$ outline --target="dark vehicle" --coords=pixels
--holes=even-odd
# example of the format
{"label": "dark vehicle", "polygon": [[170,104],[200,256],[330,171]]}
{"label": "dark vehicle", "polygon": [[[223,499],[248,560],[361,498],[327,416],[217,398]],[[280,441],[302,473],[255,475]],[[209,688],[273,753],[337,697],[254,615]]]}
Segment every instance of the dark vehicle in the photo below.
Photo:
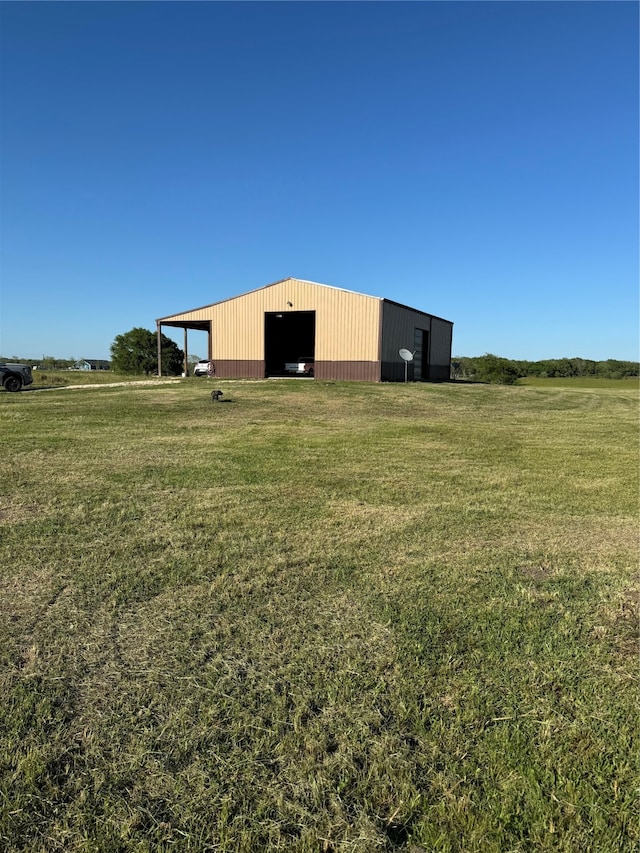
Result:
{"label": "dark vehicle", "polygon": [[14,364],[0,363],[0,382],[7,392],[19,392],[24,386],[32,384],[33,381],[32,370],[30,366],[22,364]]}

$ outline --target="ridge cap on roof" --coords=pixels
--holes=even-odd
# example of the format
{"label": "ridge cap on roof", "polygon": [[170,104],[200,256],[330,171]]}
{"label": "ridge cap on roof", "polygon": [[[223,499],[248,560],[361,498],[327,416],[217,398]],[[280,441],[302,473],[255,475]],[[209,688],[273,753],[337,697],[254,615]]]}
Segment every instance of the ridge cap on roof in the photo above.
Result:
{"label": "ridge cap on roof", "polygon": [[[291,280],[300,281],[300,282],[328,288],[345,292],[374,299],[382,299],[383,297],[372,296],[371,294],[367,294],[360,291],[356,291],[339,286],[306,279],[302,279],[290,276],[282,280],[283,281]],[[273,284],[282,283],[280,282],[276,282]]]}

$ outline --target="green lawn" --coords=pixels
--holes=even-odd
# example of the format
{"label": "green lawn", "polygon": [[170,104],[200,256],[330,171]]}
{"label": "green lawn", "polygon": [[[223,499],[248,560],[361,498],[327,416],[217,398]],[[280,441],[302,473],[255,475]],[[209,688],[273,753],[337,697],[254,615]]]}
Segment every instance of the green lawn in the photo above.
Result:
{"label": "green lawn", "polygon": [[612,379],[593,376],[571,377],[555,377],[551,378],[533,377],[531,376],[518,379],[516,384],[541,388],[555,388],[562,387],[578,389],[578,388],[619,389],[623,388],[634,389],[638,389],[640,385],[640,381],[638,377],[626,377],[622,379]]}
{"label": "green lawn", "polygon": [[327,383],[303,381],[219,382],[227,402],[211,404],[207,379],[160,386],[0,393],[5,460],[0,477],[0,848],[10,851],[325,851],[594,851],[635,851],[638,847],[638,384],[579,387]]}

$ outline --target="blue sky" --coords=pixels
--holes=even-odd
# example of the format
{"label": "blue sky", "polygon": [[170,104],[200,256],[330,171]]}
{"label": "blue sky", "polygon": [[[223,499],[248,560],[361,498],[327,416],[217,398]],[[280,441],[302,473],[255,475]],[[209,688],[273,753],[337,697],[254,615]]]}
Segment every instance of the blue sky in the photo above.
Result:
{"label": "blue sky", "polygon": [[[155,318],[224,299],[291,275],[389,298],[454,321],[454,355],[494,354],[532,360],[566,356],[638,360],[638,3],[606,2],[263,3],[154,2],[142,3],[1,3],[0,12],[2,67],[0,352],[3,356],[105,358],[115,336],[137,325],[155,330]],[[190,336],[190,352],[206,356],[204,337]]]}

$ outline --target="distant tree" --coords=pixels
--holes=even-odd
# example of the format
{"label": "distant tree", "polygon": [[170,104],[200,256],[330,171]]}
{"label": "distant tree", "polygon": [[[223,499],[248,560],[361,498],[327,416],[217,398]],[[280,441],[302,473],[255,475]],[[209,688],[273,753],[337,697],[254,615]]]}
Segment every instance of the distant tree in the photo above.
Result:
{"label": "distant tree", "polygon": [[43,356],[42,360],[39,363],[39,369],[56,370],[65,370],[71,368],[74,362],[74,359],[61,359],[51,356]]}
{"label": "distant tree", "polygon": [[518,370],[513,361],[490,354],[486,354],[477,360],[476,373],[476,379],[480,381],[501,384],[514,384],[520,375]]}
{"label": "distant tree", "polygon": [[[117,372],[128,374],[153,374],[157,369],[157,338],[156,334],[144,328],[136,327],[127,332],[117,336],[111,346],[112,367]],[[166,375],[177,375],[182,373],[184,354],[174,342],[162,334],[161,339],[161,361],[162,373]]]}
{"label": "distant tree", "polygon": [[608,359],[597,363],[597,375],[601,377],[615,379],[638,375],[638,367],[637,363],[612,359]]}
{"label": "distant tree", "polygon": [[457,366],[455,373],[456,378],[462,378],[472,381],[512,384],[520,377],[533,376],[545,378],[550,377],[564,377],[597,376],[603,378],[615,378],[636,377],[640,375],[640,363],[610,359],[606,361],[596,361],[577,357],[571,358],[549,359],[534,362],[522,360],[510,360],[490,354],[477,357],[456,356],[454,360]]}

